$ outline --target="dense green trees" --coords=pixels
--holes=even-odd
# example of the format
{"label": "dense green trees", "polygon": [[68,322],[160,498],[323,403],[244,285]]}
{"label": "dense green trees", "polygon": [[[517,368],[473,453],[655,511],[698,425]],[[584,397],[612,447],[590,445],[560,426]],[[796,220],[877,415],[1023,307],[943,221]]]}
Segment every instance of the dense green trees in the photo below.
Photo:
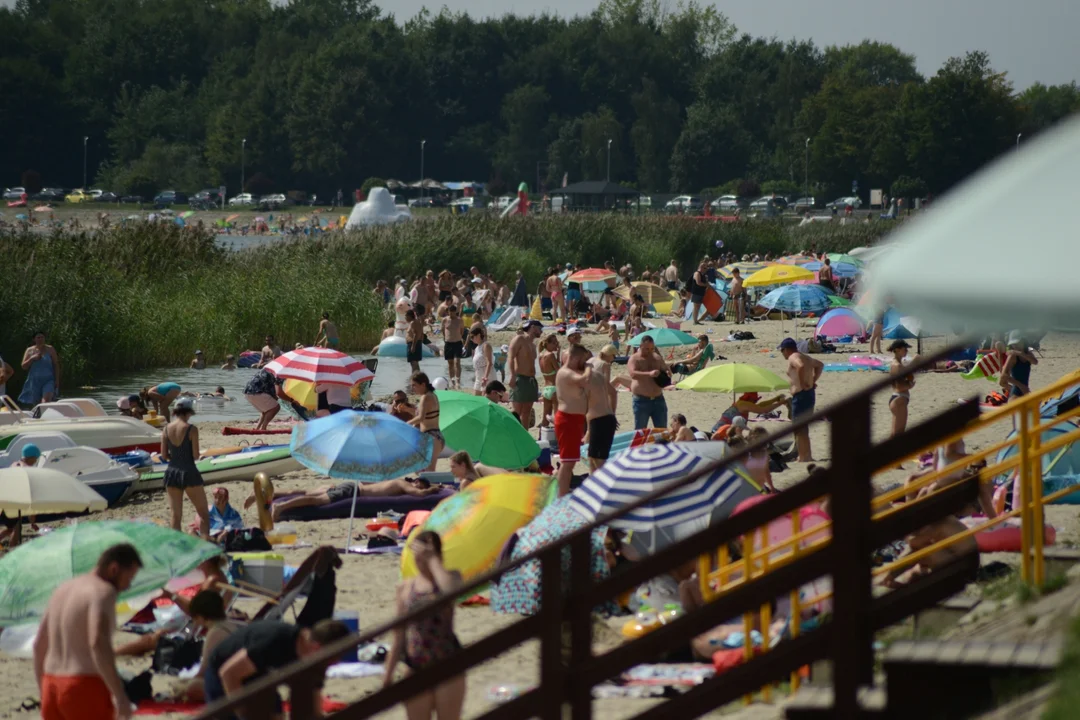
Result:
{"label": "dense green trees", "polygon": [[910,54],[875,41],[841,48],[742,36],[714,7],[689,0],[671,5],[655,0],[606,0],[590,15],[568,19],[545,15],[478,20],[445,10],[397,22],[369,0],[216,0],[212,3],[170,0],[21,0],[0,12],[0,129],[9,144],[0,161],[0,183],[14,186],[25,171],[36,171],[44,185],[79,185],[85,135],[91,177],[117,191],[145,194],[168,187],[190,191],[221,184],[238,193],[242,164],[248,179],[272,180],[277,190],[302,189],[329,196],[373,176],[416,180],[420,169],[420,140],[425,140],[425,174],[433,178],[490,181],[512,189],[520,180],[547,185],[606,177],[610,157],[611,179],[654,192],[695,192],[724,185],[801,188],[808,179],[816,195],[845,194],[852,186],[889,188],[902,176],[919,179],[938,194],[995,156],[1080,108],[1077,84],[1050,87],[1037,84],[1019,94],[979,51],[948,61],[932,78],[921,77]]}

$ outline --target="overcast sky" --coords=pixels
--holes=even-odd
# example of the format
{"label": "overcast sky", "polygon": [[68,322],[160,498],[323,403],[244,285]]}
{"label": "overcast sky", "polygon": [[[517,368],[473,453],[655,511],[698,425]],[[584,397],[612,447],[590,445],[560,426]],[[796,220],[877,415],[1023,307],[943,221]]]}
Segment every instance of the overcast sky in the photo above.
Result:
{"label": "overcast sky", "polygon": [[[1048,84],[1066,83],[1080,77],[1080,46],[1075,37],[1080,25],[1080,0],[902,0],[895,2],[876,0],[720,0],[715,3],[743,33],[783,39],[812,39],[818,46],[852,44],[868,39],[891,43],[916,56],[920,71],[931,76],[947,58],[977,49],[989,51],[994,68],[1008,73],[1018,91],[1038,81]],[[507,13],[528,14],[546,11],[567,15],[589,12],[598,4],[596,0],[445,0],[376,0],[377,4],[403,21],[425,6],[435,9],[443,6],[481,16],[501,15]]]}

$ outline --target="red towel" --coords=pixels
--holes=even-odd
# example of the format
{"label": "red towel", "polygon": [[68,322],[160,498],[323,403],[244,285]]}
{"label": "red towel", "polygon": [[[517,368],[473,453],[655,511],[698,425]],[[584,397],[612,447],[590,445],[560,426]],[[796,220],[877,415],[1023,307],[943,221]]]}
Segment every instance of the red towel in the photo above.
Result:
{"label": "red towel", "polygon": [[[134,715],[147,716],[162,715],[172,713],[189,714],[193,715],[201,711],[205,704],[201,703],[159,702],[150,700],[140,703]],[[331,700],[323,698],[323,713],[338,712],[347,707],[346,703]],[[285,713],[289,712],[289,703],[285,702],[284,707]]]}

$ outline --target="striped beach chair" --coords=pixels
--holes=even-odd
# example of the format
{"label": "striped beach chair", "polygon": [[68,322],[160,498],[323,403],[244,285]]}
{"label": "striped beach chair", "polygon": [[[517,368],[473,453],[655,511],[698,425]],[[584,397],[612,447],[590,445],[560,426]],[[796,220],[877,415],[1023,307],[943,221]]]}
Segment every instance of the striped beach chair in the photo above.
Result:
{"label": "striped beach chair", "polygon": [[971,371],[960,376],[965,380],[986,379],[992,381],[996,381],[1006,361],[1006,354],[997,350],[993,350],[985,354],[978,356],[975,364]]}

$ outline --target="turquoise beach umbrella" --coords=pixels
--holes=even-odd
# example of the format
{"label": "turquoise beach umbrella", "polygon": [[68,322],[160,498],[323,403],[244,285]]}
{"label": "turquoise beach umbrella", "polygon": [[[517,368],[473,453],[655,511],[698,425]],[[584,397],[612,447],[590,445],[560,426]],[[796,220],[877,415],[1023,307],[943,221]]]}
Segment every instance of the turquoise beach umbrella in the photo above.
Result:
{"label": "turquoise beach umbrella", "polygon": [[646,337],[651,337],[657,347],[671,347],[696,344],[698,341],[696,337],[680,330],[668,328],[656,328],[644,332],[631,339],[628,344],[635,347],[640,346],[642,340]]}

